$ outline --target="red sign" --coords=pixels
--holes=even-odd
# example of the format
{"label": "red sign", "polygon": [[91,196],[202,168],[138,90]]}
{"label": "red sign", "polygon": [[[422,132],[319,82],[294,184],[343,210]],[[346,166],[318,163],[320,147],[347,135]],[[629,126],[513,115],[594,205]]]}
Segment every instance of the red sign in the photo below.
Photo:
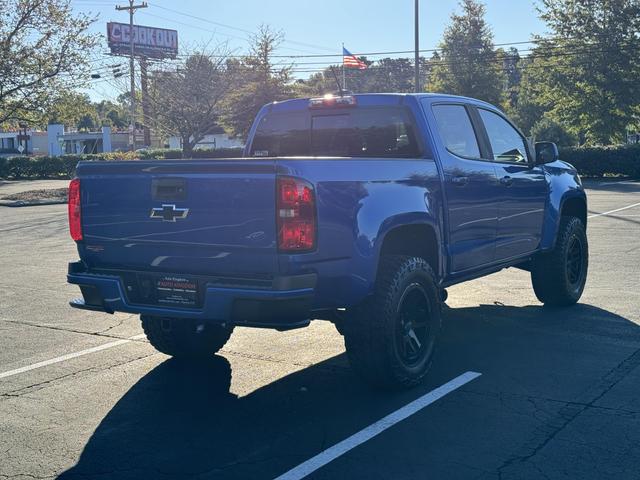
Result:
{"label": "red sign", "polygon": [[[156,58],[175,58],[178,52],[178,35],[176,30],[172,30],[146,26],[134,25],[133,30],[134,55]],[[107,34],[108,44],[112,54],[130,54],[130,46],[131,38],[130,25],[121,23],[109,22],[107,25]]]}

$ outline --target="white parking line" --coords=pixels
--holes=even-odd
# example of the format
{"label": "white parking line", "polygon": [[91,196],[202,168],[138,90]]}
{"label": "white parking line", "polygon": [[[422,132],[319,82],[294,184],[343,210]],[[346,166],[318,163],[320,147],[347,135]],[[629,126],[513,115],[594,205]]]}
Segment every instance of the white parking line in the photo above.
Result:
{"label": "white parking line", "polygon": [[275,480],[300,480],[356,447],[366,442],[389,428],[402,421],[450,393],[480,376],[482,374],[475,372],[467,372],[450,381],[399,409],[353,435],[315,456],[280,476]]}
{"label": "white parking line", "polygon": [[30,365],[16,369],[0,373],[0,379],[5,378],[50,365],[62,362],[71,359],[97,352],[145,338],[145,334],[140,334],[128,338],[111,342],[101,345],[76,352],[71,353]]}
{"label": "white parking line", "polygon": [[618,212],[629,209],[635,207],[640,206],[640,203],[636,203],[631,205],[613,210],[606,212],[590,215],[588,218],[590,219],[602,216],[606,216],[610,214]]}

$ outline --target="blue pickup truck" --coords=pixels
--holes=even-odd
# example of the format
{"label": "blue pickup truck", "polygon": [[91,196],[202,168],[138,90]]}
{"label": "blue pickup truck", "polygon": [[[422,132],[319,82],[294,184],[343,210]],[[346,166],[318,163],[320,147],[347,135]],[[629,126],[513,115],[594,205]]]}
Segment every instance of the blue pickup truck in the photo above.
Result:
{"label": "blue pickup truck", "polygon": [[345,95],[271,103],[261,110],[250,132],[243,159],[80,162],[69,192],[70,232],[77,245],[80,261],[69,264],[68,282],[80,286],[83,298],[70,302],[76,308],[112,313],[117,311],[139,314],[149,342],[160,351],[176,357],[201,358],[222,349],[236,325],[284,330],[307,326],[312,318],[332,321],[344,337],[348,356],[355,371],[375,386],[394,388],[415,386],[428,372],[441,322],[441,310],[447,287],[513,266],[530,272],[536,297],[548,306],[568,306],[578,301],[585,286],[588,263],[586,194],[574,167],[561,161],[553,143],[531,144],[506,116],[496,107],[474,99],[432,94]]}

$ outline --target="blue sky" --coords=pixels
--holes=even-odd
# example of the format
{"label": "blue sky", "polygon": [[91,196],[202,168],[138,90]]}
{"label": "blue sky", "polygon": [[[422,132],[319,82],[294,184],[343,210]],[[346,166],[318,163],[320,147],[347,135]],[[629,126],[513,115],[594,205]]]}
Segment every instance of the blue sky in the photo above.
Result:
{"label": "blue sky", "polygon": [[[249,32],[255,31],[263,22],[283,32],[286,38],[278,53],[284,55],[341,53],[341,42],[354,54],[370,52],[411,50],[413,46],[413,0],[374,2],[367,0],[278,0],[233,0],[229,1],[183,0],[179,2],[168,0],[148,0],[149,8],[136,12],[135,23],[178,30],[180,45],[193,45],[226,43],[227,48],[236,53],[243,53],[247,50]],[[545,25],[538,19],[535,0],[486,0],[487,20],[493,31],[495,42],[499,44],[531,40],[532,34],[545,34]],[[437,46],[448,23],[451,13],[459,9],[457,0],[421,0],[421,48],[429,49]],[[104,34],[107,21],[128,22],[128,13],[114,10],[117,3],[105,0],[73,0],[74,9],[99,15],[94,31]],[[117,86],[111,83],[99,82],[90,92],[94,99],[113,96]],[[113,63],[109,58],[96,58],[95,63]],[[325,59],[307,59],[299,62],[319,61]]]}

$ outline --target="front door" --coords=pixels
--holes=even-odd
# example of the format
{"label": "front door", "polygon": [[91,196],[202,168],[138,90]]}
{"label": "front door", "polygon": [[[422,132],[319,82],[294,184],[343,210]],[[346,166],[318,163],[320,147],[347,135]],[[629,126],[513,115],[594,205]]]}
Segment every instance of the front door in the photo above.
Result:
{"label": "front door", "polygon": [[542,167],[534,165],[527,149],[525,139],[512,124],[496,112],[480,108],[478,112],[484,126],[495,164],[498,181],[500,185],[499,194],[500,198],[498,220],[496,250],[496,261],[505,260],[534,252],[540,244],[545,207],[548,196],[548,185]]}

